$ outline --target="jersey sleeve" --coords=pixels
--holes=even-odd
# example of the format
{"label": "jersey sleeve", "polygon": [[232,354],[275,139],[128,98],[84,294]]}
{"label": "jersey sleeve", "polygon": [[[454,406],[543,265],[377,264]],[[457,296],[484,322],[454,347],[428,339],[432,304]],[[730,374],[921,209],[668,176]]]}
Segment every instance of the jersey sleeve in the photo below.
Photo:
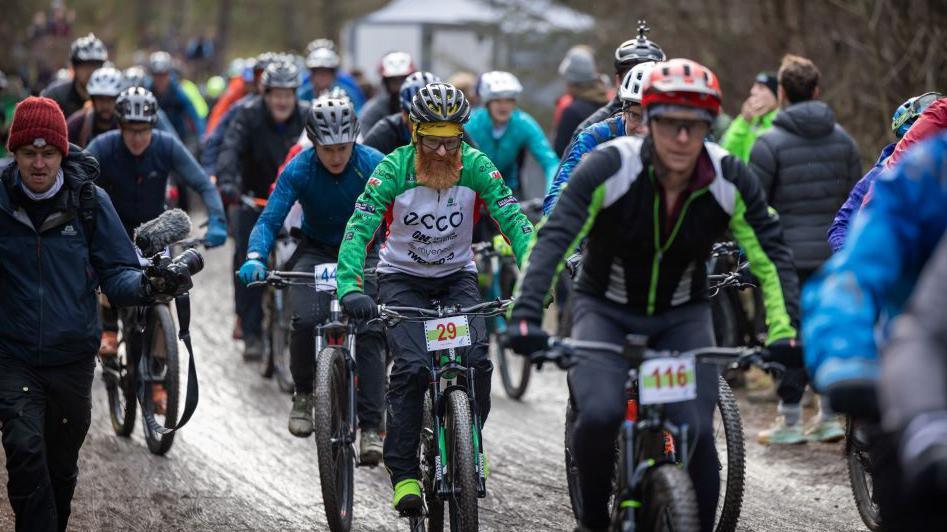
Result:
{"label": "jersey sleeve", "polygon": [[552,184],[559,165],[559,157],[553,149],[542,130],[533,118],[524,114],[524,121],[528,137],[528,148],[533,156],[543,169],[546,181],[544,190],[548,191]]}
{"label": "jersey sleeve", "polygon": [[188,150],[176,139],[168,138],[171,143],[172,167],[174,172],[182,178],[187,186],[200,194],[210,217],[223,223],[226,219],[220,195],[208,176]]}
{"label": "jersey sleeve", "polygon": [[605,181],[621,170],[621,157],[616,147],[608,147],[591,153],[576,168],[569,186],[563,192],[556,207],[545,223],[540,226],[536,239],[529,253],[517,291],[518,295],[512,314],[514,319],[523,319],[536,323],[542,322],[544,298],[550,291],[562,268],[564,259],[573,252],[592,227],[605,199]]}
{"label": "jersey sleeve", "polygon": [[484,203],[491,217],[506,240],[511,244],[519,266],[521,266],[534,231],[532,224],[523,212],[511,189],[507,186],[502,176],[490,159],[485,155],[481,153],[474,162],[477,169],[475,189]]}
{"label": "jersey sleeve", "polygon": [[398,175],[398,161],[399,154],[395,153],[387,157],[378,164],[366,184],[365,188],[356,201],[354,211],[345,228],[338,256],[337,277],[338,296],[340,300],[349,293],[363,291],[363,272],[366,255],[384,218],[385,213],[402,188],[403,178]]}
{"label": "jersey sleeve", "polygon": [[544,214],[549,215],[570,178],[572,172],[585,155],[595,147],[596,143],[593,135],[587,127],[569,146],[567,153],[561,162],[556,175],[545,196],[543,206]]}
{"label": "jersey sleeve", "polygon": [[769,210],[760,186],[743,163],[731,156],[728,166],[732,173],[732,180],[736,187],[736,197],[729,225],[730,230],[749,260],[751,272],[760,284],[764,302],[769,342],[797,337],[796,327],[799,322],[799,285],[790,250],[783,239],[782,228],[775,213]]}

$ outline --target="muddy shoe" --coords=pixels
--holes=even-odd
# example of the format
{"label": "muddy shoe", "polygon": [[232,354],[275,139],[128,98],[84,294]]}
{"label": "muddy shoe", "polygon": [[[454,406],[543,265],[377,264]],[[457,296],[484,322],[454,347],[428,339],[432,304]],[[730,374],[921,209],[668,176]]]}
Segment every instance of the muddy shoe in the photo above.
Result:
{"label": "muddy shoe", "polygon": [[103,331],[100,342],[100,346],[98,352],[99,357],[102,358],[103,362],[107,359],[114,358],[117,354],[118,344],[116,331]]}
{"label": "muddy shoe", "polygon": [[419,481],[415,479],[406,479],[397,483],[394,488],[394,494],[393,505],[396,510],[403,514],[413,514],[421,511],[422,505],[422,501],[421,486]]}
{"label": "muddy shoe", "polygon": [[841,441],[845,436],[845,432],[840,422],[835,419],[831,419],[825,420],[820,415],[816,422],[805,431],[805,437],[810,441],[815,441],[825,443],[833,443]]}
{"label": "muddy shoe", "polygon": [[362,465],[374,466],[378,465],[381,460],[383,451],[383,439],[377,429],[362,429],[359,444],[359,458]]}
{"label": "muddy shoe", "polygon": [[313,431],[313,399],[312,394],[295,394],[293,398],[293,404],[288,423],[289,432],[295,436],[300,437],[308,437]]}
{"label": "muddy shoe", "polygon": [[762,444],[767,445],[788,445],[804,443],[807,441],[799,422],[793,425],[787,425],[784,416],[778,416],[774,424],[768,429],[761,431],[757,436],[757,441]]}
{"label": "muddy shoe", "polygon": [[263,343],[261,338],[257,336],[246,337],[244,346],[243,357],[243,361],[257,361],[261,359],[263,354]]}

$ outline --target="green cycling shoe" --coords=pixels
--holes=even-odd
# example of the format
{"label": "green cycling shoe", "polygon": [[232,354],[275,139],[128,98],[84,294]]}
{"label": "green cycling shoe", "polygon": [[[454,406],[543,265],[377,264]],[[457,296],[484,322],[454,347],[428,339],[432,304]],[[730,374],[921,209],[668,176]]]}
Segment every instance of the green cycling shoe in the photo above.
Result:
{"label": "green cycling shoe", "polygon": [[402,513],[420,512],[422,505],[422,491],[420,482],[416,479],[405,479],[397,483],[394,487],[394,492],[393,505],[396,510]]}

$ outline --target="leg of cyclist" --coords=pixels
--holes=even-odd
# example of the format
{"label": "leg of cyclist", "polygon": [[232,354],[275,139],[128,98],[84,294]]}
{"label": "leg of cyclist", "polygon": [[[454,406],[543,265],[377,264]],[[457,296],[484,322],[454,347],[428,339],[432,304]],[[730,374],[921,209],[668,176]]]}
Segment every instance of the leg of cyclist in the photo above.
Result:
{"label": "leg of cyclist", "polygon": [[[688,424],[690,458],[688,470],[696,493],[702,531],[713,531],[720,486],[718,462],[712,425],[713,414],[718,396],[718,378],[720,371],[717,366],[709,364],[698,364],[696,368],[697,388],[697,400],[669,404],[666,411],[671,421],[677,425]],[[661,332],[651,338],[652,348],[683,351],[715,345],[710,305],[705,303],[693,303],[665,312],[660,318],[664,321]]]}
{"label": "leg of cyclist", "polygon": [[[289,292],[289,308],[291,313],[290,368],[294,383],[293,405],[289,416],[289,431],[299,437],[307,437],[313,432],[313,399],[314,363],[315,359],[314,330],[315,325],[325,320],[328,315],[330,300],[329,294],[322,292],[314,292],[312,288],[307,286],[291,286]],[[312,272],[314,267],[319,264],[335,262],[335,256],[314,245],[311,241],[304,239],[300,244],[292,259],[293,271]]]}
{"label": "leg of cyclist", "polygon": [[[476,369],[476,386],[477,408],[480,415],[481,425],[485,423],[491,407],[490,396],[493,366],[488,354],[487,335],[486,323],[483,317],[468,317],[470,328],[472,345],[462,352],[464,363]],[[469,272],[459,272],[448,277],[448,284],[449,290],[445,300],[451,304],[457,304],[461,306],[470,306],[482,302],[476,274]]]}
{"label": "leg of cyclist", "polygon": [[[382,413],[384,406],[385,382],[385,338],[384,327],[380,322],[369,325],[360,325],[357,336],[356,359],[358,374],[357,407],[359,425],[361,432],[359,443],[360,458],[363,464],[376,464],[381,460],[383,452],[383,443],[381,435]],[[365,293],[377,299],[378,289],[377,275],[365,275]],[[377,263],[377,254],[369,254],[365,267],[374,267]]]}
{"label": "leg of cyclist", "polygon": [[[261,287],[248,288],[234,276],[235,309],[240,321],[244,346],[244,358],[249,360],[258,359],[262,356],[262,296],[263,292]],[[238,270],[246,258],[249,236],[259,216],[258,212],[248,207],[241,206],[237,211],[234,221],[234,270]]]}
{"label": "leg of cyclist", "polygon": [[[417,453],[422,419],[423,398],[430,379],[430,361],[424,338],[423,324],[405,320],[387,329],[388,345],[392,351],[393,359],[387,395],[387,433],[384,444],[384,463],[389,472],[394,492],[394,507],[400,511],[415,510],[421,508],[420,475]],[[379,278],[379,302],[391,306],[429,307],[433,296],[442,283],[441,279],[426,279],[404,274],[381,274]]]}
{"label": "leg of cyclist", "polygon": [[[625,414],[625,398],[624,391],[629,365],[617,354],[602,351],[578,350],[578,364],[569,371],[569,384],[576,410],[575,437],[572,444],[578,469],[583,511],[582,525],[591,530],[606,529],[609,523],[608,499],[611,493],[611,482],[615,465],[615,441]],[[573,306],[575,319],[572,330],[574,339],[603,342],[621,345],[627,333],[649,334],[653,332],[644,319],[630,316],[622,306],[574,292]]]}

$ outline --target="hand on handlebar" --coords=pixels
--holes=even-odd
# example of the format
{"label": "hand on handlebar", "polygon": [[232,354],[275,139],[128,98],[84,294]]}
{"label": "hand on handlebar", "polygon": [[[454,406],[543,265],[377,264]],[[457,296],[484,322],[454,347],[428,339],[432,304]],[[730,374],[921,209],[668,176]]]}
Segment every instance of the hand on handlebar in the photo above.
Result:
{"label": "hand on handlebar", "polygon": [[800,340],[787,338],[774,341],[767,346],[768,356],[766,358],[768,362],[776,363],[788,368],[799,368],[803,367],[803,350]]}
{"label": "hand on handlebar", "polygon": [[237,274],[238,277],[246,286],[253,282],[260,282],[265,280],[267,271],[266,265],[261,261],[257,259],[249,259],[242,265]]}
{"label": "hand on handlebar", "polygon": [[350,292],[343,297],[341,301],[342,306],[347,314],[352,318],[359,321],[368,320],[375,318],[378,312],[376,302],[369,296],[360,292]]}
{"label": "hand on handlebar", "polygon": [[524,319],[513,319],[508,323],[507,334],[507,346],[520,355],[529,356],[536,352],[544,350],[549,347],[549,334],[544,331],[540,324]]}

